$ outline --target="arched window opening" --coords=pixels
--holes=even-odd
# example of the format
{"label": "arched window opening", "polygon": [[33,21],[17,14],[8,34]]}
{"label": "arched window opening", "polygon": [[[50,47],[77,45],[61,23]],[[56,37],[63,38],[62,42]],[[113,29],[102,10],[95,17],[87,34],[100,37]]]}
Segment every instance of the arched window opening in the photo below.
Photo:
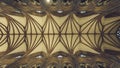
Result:
{"label": "arched window opening", "polygon": [[40,3],[40,1],[38,0],[34,0],[38,3]]}
{"label": "arched window opening", "polygon": [[69,0],[63,0],[64,4],[65,3]]}
{"label": "arched window opening", "polygon": [[68,63],[64,63],[66,64],[63,64],[63,68],[73,68],[72,64]]}
{"label": "arched window opening", "polygon": [[40,5],[41,1],[40,3],[40,0],[31,0],[31,3],[34,5]]}
{"label": "arched window opening", "polygon": [[50,5],[55,6],[56,6],[58,2],[58,0],[52,0],[52,4]]}
{"label": "arched window opening", "polygon": [[79,68],[86,68],[85,63],[80,63],[79,66]]}
{"label": "arched window opening", "polygon": [[53,65],[49,68],[58,68],[54,65]]}
{"label": "arched window opening", "polygon": [[57,56],[58,59],[61,59],[65,56],[60,55]]}
{"label": "arched window opening", "polygon": [[72,1],[73,0],[64,0],[62,1],[65,6],[67,6],[71,5]]}
{"label": "arched window opening", "polygon": [[104,62],[97,62],[96,64],[97,68],[106,68],[106,66]]}
{"label": "arched window opening", "polygon": [[82,6],[83,6],[87,5],[88,1],[86,0],[80,0],[80,3],[78,3]]}
{"label": "arched window opening", "polygon": [[20,55],[15,57],[17,59],[19,59],[23,57]]}
{"label": "arched window opening", "polygon": [[86,55],[81,53],[80,56],[82,58],[88,57]]}
{"label": "arched window opening", "polygon": [[57,64],[53,63],[54,64],[50,64],[47,68],[58,68]]}
{"label": "arched window opening", "polygon": [[80,63],[79,66],[79,68],[91,68],[91,65],[87,63]]}
{"label": "arched window opening", "polygon": [[27,5],[26,1],[25,3],[24,0],[15,0],[13,1],[22,5]]}
{"label": "arched window opening", "polygon": [[80,0],[81,3],[83,3],[87,1],[88,0]]}
{"label": "arched window opening", "polygon": [[34,1],[36,5],[40,5],[40,0],[34,0]]}
{"label": "arched window opening", "polygon": [[54,4],[55,2],[56,4],[57,0],[52,0]]}
{"label": "arched window opening", "polygon": [[14,0],[15,2],[19,2],[19,0]]}
{"label": "arched window opening", "polygon": [[96,0],[97,2],[97,6],[100,6],[108,4],[106,3],[110,1],[108,0]]}
{"label": "arched window opening", "polygon": [[41,68],[41,66],[42,65],[38,64],[37,63],[36,68]]}
{"label": "arched window opening", "polygon": [[41,59],[44,57],[42,55],[39,55],[34,58]]}

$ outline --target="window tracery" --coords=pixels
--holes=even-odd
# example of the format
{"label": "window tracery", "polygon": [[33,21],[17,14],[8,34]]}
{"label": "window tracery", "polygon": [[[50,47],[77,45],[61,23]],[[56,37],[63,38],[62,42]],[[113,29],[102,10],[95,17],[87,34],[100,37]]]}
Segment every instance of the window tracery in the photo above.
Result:
{"label": "window tracery", "polygon": [[85,63],[79,63],[79,68],[91,68],[93,66],[91,64]]}
{"label": "window tracery", "polygon": [[72,0],[63,0],[64,5],[69,6],[71,4]]}
{"label": "window tracery", "polygon": [[52,0],[51,4],[52,6],[56,6],[59,1],[60,0]]}
{"label": "window tracery", "polygon": [[96,0],[97,7],[98,6],[106,5],[110,0]]}
{"label": "window tracery", "polygon": [[64,63],[62,68],[73,68],[72,64],[68,63]]}

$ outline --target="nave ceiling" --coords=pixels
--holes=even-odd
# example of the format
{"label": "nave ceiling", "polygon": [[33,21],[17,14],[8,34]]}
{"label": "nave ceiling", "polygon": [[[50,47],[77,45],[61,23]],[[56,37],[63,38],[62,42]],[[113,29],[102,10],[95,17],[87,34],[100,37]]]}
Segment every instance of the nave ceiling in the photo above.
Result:
{"label": "nave ceiling", "polygon": [[[23,64],[29,62],[27,61],[31,59],[32,58],[35,60],[31,60],[31,64],[39,59],[34,58],[33,57],[44,57],[42,56],[48,57],[55,60],[54,55],[60,56],[58,54],[69,57],[74,56],[75,58],[77,54],[81,54],[82,51],[83,53],[94,56],[107,58],[106,62],[108,62],[108,60],[112,60],[113,62],[119,59],[120,54],[120,15],[119,17],[120,12],[119,5],[120,1],[118,0],[104,0],[106,1],[89,0],[83,1],[79,0],[58,0],[47,2],[47,0],[42,1],[40,0],[10,0],[1,0],[0,7],[0,61],[1,59],[0,64],[13,64],[18,62],[19,64]],[[100,61],[104,60],[103,58],[99,59],[96,58],[96,60]],[[66,62],[68,61],[72,62],[67,57]],[[40,63],[45,60],[41,60],[37,62]],[[81,58],[80,61],[82,62]],[[116,57],[118,58],[113,58]]]}

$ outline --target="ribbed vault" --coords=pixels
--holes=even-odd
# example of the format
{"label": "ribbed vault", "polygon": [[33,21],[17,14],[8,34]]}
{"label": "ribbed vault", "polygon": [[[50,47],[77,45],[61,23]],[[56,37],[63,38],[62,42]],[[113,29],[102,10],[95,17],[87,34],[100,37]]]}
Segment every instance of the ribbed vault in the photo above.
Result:
{"label": "ribbed vault", "polygon": [[[118,11],[112,9],[119,7],[119,3],[117,0],[113,1],[106,0],[104,1],[93,1],[88,0],[82,1],[83,0],[78,1],[70,0],[50,0],[51,2],[47,4],[48,3],[44,2],[48,0],[43,1],[37,0],[33,1],[25,0],[27,1],[19,0],[10,0],[12,1],[16,4],[12,4],[8,1],[6,0],[2,0],[0,6],[1,10],[0,11],[0,16],[1,14],[0,21],[0,63],[1,67],[12,68],[27,68],[36,68],[41,66],[43,68],[81,68],[85,66],[92,68],[96,68],[101,66],[101,64],[105,68],[113,68],[115,64],[120,64],[120,32],[120,17],[119,15],[111,16],[114,12],[119,12],[119,8]],[[111,4],[113,6],[107,6]],[[56,4],[61,3],[58,5]],[[118,67],[115,68],[119,68],[119,65]],[[76,8],[75,6],[76,3]],[[89,6],[94,6],[92,7]]]}

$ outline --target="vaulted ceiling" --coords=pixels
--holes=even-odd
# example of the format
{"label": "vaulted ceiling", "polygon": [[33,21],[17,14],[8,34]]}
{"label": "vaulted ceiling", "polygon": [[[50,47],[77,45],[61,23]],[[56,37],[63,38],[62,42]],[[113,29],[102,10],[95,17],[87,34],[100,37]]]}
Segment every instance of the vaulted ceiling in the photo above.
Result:
{"label": "vaulted ceiling", "polygon": [[[65,54],[74,55],[78,53],[79,51],[88,52],[99,55],[108,54],[114,54],[115,56],[119,56],[120,50],[120,1],[118,0],[1,0],[0,7],[0,60],[1,60],[12,57],[21,57],[19,56],[25,57],[39,54],[43,53],[47,55],[45,56],[50,56],[60,52],[64,52]],[[14,63],[18,59],[14,59],[7,63],[6,62],[6,60],[2,61],[0,61],[1,64],[8,64]],[[19,60],[22,61],[24,60]]]}

